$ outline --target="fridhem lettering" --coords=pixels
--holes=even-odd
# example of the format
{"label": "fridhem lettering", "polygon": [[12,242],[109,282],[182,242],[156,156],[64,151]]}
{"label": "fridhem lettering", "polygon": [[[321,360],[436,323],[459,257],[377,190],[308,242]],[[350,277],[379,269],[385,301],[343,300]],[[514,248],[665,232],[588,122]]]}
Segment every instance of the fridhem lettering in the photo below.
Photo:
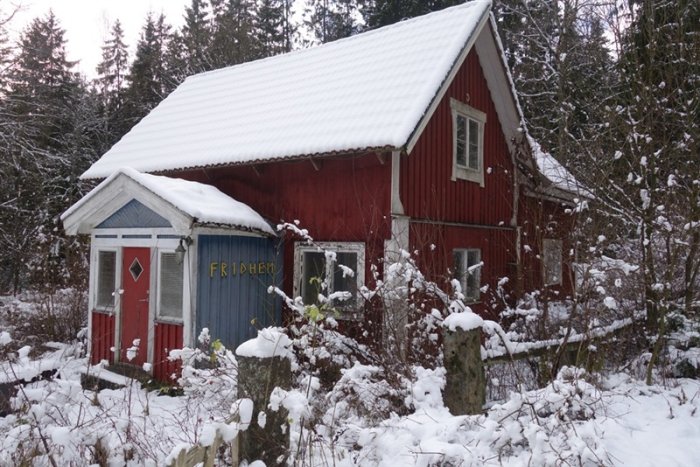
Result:
{"label": "fridhem lettering", "polygon": [[217,276],[222,278],[246,275],[271,275],[275,273],[275,262],[225,262],[221,261],[219,262],[211,262],[209,268],[210,278]]}

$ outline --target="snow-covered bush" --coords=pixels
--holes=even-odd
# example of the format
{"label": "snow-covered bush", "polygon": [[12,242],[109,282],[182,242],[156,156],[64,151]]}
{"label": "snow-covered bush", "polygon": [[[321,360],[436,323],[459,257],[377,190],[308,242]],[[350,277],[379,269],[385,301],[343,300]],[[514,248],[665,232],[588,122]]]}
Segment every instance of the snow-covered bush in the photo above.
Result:
{"label": "snow-covered bush", "polygon": [[18,340],[25,344],[35,345],[42,342],[71,342],[77,339],[87,324],[87,293],[83,290],[71,288],[40,292],[25,292],[15,297],[6,297],[0,298],[0,322],[13,329],[17,329]]}
{"label": "snow-covered bush", "polygon": [[178,383],[187,397],[198,400],[205,401],[211,409],[219,408],[224,411],[237,399],[237,389],[238,367],[234,354],[229,350],[218,340],[212,342],[208,328],[204,328],[198,337],[199,346],[193,349],[187,348],[170,350],[170,360],[178,360],[182,362],[181,373]]}

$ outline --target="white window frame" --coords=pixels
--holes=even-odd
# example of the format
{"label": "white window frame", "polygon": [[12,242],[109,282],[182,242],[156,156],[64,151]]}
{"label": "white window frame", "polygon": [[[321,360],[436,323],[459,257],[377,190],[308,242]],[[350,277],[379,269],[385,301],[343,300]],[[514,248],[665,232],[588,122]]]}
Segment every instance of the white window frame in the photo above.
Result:
{"label": "white window frame", "polygon": [[[472,275],[476,275],[477,281],[476,289],[472,291],[468,290],[467,277],[466,273],[463,277],[454,277],[460,282],[465,303],[479,303],[481,298],[481,272],[483,265],[474,269],[470,274]],[[453,259],[457,253],[460,255],[460,260],[462,263],[461,270],[467,272],[469,268],[482,262],[482,258],[481,249],[477,248],[458,248],[453,250]],[[476,252],[478,256],[477,262],[471,266],[468,262],[469,253],[473,253]],[[457,269],[456,265],[452,265],[455,267],[455,276],[457,275]]]}
{"label": "white window frame", "polygon": [[[471,181],[477,183],[482,187],[484,186],[484,133],[486,121],[486,114],[464,103],[452,98],[450,102],[452,117],[452,157],[453,167],[451,181],[462,180]],[[474,168],[467,165],[462,165],[457,163],[457,152],[458,116],[464,117],[466,121],[465,135],[466,135],[465,145],[467,164],[469,160],[469,120],[474,121],[478,126],[478,134],[477,155],[478,167]]]}
{"label": "white window frame", "polygon": [[[93,309],[105,313],[115,313],[118,303],[118,291],[121,283],[119,275],[121,270],[119,266],[121,259],[119,248],[109,248],[101,247],[95,249],[95,258],[94,262],[95,266],[95,275],[93,295]],[[111,306],[100,306],[99,301],[100,271],[100,252],[111,252],[115,254],[114,281],[114,289],[112,292],[112,302]]]}
{"label": "white window frame", "polygon": [[161,298],[162,286],[161,281],[162,255],[165,253],[175,253],[175,249],[163,248],[155,249],[157,257],[156,282],[156,319],[161,322],[175,323],[179,324],[183,323],[185,310],[185,300],[187,299],[185,291],[185,287],[187,283],[188,276],[187,271],[187,263],[186,261],[181,264],[182,270],[182,306],[179,317],[167,316],[161,314]]}
{"label": "white window frame", "polygon": [[[302,282],[304,277],[303,264],[303,254],[307,252],[321,253],[325,251],[332,251],[336,253],[355,253],[357,256],[357,270],[355,273],[356,286],[358,291],[357,301],[354,305],[351,301],[342,302],[345,304],[359,306],[361,302],[359,291],[364,284],[365,276],[365,244],[361,242],[317,242],[313,245],[309,245],[298,241],[295,245],[294,256],[294,271],[293,278],[294,280],[293,293],[295,297],[299,297],[303,296],[303,286]],[[341,314],[336,318],[343,319],[359,319],[356,313],[344,312],[340,308]],[[329,274],[330,263],[326,263],[326,274]]]}
{"label": "white window frame", "polygon": [[547,286],[561,285],[563,281],[563,242],[559,239],[547,238],[542,240],[542,265],[544,285]]}

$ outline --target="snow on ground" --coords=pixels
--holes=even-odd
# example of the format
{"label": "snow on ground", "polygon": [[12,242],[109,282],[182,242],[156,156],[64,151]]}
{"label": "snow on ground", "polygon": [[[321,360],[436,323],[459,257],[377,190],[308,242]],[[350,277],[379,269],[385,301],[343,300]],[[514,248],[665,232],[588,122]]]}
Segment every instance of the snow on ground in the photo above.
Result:
{"label": "snow on ground", "polygon": [[[342,371],[341,379],[330,392],[324,392],[314,377],[288,391],[276,391],[272,405],[289,409],[291,453],[297,453],[296,464],[314,466],[417,466],[440,465],[481,466],[580,465],[603,466],[697,466],[700,455],[700,381],[691,379],[669,379],[662,385],[648,386],[621,373],[608,376],[593,384],[590,376],[577,368],[565,367],[554,382],[541,389],[511,393],[504,401],[492,402],[482,416],[452,416],[443,403],[441,390],[445,382],[445,370],[415,367],[412,380],[401,379],[401,389],[384,380],[381,367],[357,364]],[[95,392],[81,389],[79,374],[87,369],[86,360],[76,357],[70,346],[55,345],[38,360],[31,359],[24,348],[2,364],[6,373],[31,376],[40,368],[58,368],[58,379],[30,383],[21,390],[13,403],[18,412],[0,418],[0,465],[15,465],[34,452],[45,452],[44,441],[57,465],[88,465],[103,459],[110,465],[162,465],[175,448],[211,441],[214,429],[224,429],[233,434],[244,427],[230,423],[229,416],[243,406],[236,394],[235,357],[223,348],[216,351],[219,368],[199,369],[186,365],[183,371],[183,395],[175,397],[147,390],[134,381],[123,388]],[[46,455],[31,459],[33,465],[51,465]],[[245,420],[250,421],[253,411],[249,406]]]}
{"label": "snow on ground", "polygon": [[[440,390],[444,382],[444,370],[415,369],[416,378],[406,392],[404,403],[414,409],[405,416],[393,414],[379,421],[354,417],[344,400],[327,397],[326,413],[315,426],[314,443],[299,450],[306,465],[364,465],[393,467],[399,465],[525,466],[532,465],[695,466],[700,458],[700,382],[688,379],[672,380],[669,387],[647,386],[624,375],[609,376],[598,387],[590,384],[581,370],[565,367],[557,380],[543,389],[511,394],[508,399],[490,407],[485,414],[477,416],[453,416],[443,404]],[[0,418],[0,465],[13,465],[38,440],[40,428],[59,464],[89,465],[98,444],[107,452],[111,465],[119,465],[132,458],[132,465],[161,465],[176,446],[188,446],[205,439],[213,426],[221,425],[228,418],[230,407],[236,403],[235,394],[189,391],[178,398],[147,391],[135,382],[124,388],[96,392],[81,390],[78,372],[84,368],[84,359],[65,358],[60,373],[62,379],[33,383],[24,389],[17,402],[26,405],[22,413]],[[357,364],[344,372],[360,392],[372,390],[362,375],[378,369]],[[297,445],[300,425],[295,423],[292,430],[292,453]],[[316,401],[294,400],[285,405],[317,403],[325,398],[312,394]],[[35,460],[36,465],[49,464],[46,457]],[[378,403],[376,399],[363,398],[364,404]]]}
{"label": "snow on ground", "polygon": [[[41,437],[46,438],[53,458],[59,465],[89,465],[97,460],[101,449],[109,465],[126,465],[127,460],[133,460],[129,465],[160,466],[176,445],[190,445],[199,442],[210,424],[225,422],[236,391],[220,391],[216,394],[209,393],[204,397],[185,395],[177,397],[162,395],[157,391],[147,391],[134,381],[120,389],[107,389],[97,392],[82,390],[80,383],[80,373],[86,370],[86,359],[71,358],[63,360],[58,379],[33,383],[22,388],[14,400],[14,406],[21,411],[0,419],[0,465],[17,465],[32,452],[33,447],[39,446]],[[32,460],[32,465],[51,465],[46,455]]]}
{"label": "snow on ground", "polygon": [[[358,428],[349,424],[340,439],[352,440],[359,449],[336,445],[331,450],[336,453],[336,465],[344,466],[357,465],[390,466],[403,465],[519,466],[538,465],[696,466],[700,457],[700,421],[698,411],[700,404],[700,382],[692,380],[679,380],[674,388],[650,387],[621,376],[607,380],[608,389],[599,390],[577,376],[577,372],[569,368],[567,373],[546,388],[519,394],[514,392],[507,401],[493,406],[482,416],[452,416],[443,405],[437,386],[443,380],[439,372],[424,371],[421,380],[414,387],[415,412],[405,417],[392,416],[376,425]],[[315,458],[325,460],[314,465],[326,465],[331,449],[327,445],[325,455],[315,454]]]}
{"label": "snow on ground", "polygon": [[[45,347],[56,348],[54,350],[47,352],[39,359],[30,359],[28,355],[31,349],[29,346],[24,346],[17,351],[16,360],[12,362],[7,360],[0,362],[0,384],[16,381],[29,381],[39,376],[44,372],[56,370],[62,367],[65,363],[65,359],[75,354],[77,349],[73,346],[60,343],[46,343]],[[0,347],[6,345],[0,340]]]}
{"label": "snow on ground", "polygon": [[598,422],[602,432],[603,443],[615,465],[642,467],[670,466],[700,466],[700,414],[698,410],[700,403],[700,381],[686,379],[678,380],[675,388],[667,389],[657,386],[645,386],[624,376],[608,379],[606,385],[610,388],[603,393],[606,397],[606,415]]}

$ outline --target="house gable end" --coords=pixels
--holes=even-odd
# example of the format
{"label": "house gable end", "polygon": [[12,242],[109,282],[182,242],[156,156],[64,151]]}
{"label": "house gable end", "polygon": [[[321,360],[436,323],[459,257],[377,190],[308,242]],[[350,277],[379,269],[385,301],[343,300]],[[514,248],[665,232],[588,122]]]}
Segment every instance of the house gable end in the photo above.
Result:
{"label": "house gable end", "polygon": [[151,209],[150,209],[136,199],[133,199],[116,211],[106,219],[95,227],[99,229],[118,228],[167,228],[172,227],[171,223],[166,219]]}
{"label": "house gable end", "polygon": [[495,20],[492,14],[487,14],[480,20],[475,32],[469,39],[464,48],[437,92],[435,97],[428,108],[405,146],[405,153],[411,154],[438,107],[447,94],[468,56],[474,51],[478,54],[481,67],[494,103],[500,124],[512,156],[515,152],[515,142],[520,135],[521,119],[522,112],[519,107],[510,75],[507,69],[501,45],[496,30]]}
{"label": "house gable end", "polygon": [[[476,50],[472,49],[458,70],[416,144],[411,154],[404,156],[401,163],[400,197],[407,214],[410,218],[467,224],[500,226],[511,226],[513,222],[514,170],[513,158],[495,101],[498,97],[493,94],[489,87],[485,69]],[[453,107],[455,102],[485,114],[482,145],[483,157],[479,169],[480,180],[476,181],[455,176]]]}
{"label": "house gable end", "polygon": [[[123,215],[135,206],[122,211],[131,201],[136,201],[146,209],[161,217],[162,221],[156,220],[151,216],[150,222],[165,222],[179,234],[189,234],[193,219],[171,204],[124,174],[119,173],[113,177],[106,180],[62,215],[62,219],[66,233],[70,235],[91,233],[96,227],[107,228],[103,223],[111,223],[117,221],[113,216],[121,211]],[[129,222],[137,222],[133,213],[131,213]],[[150,227],[141,225],[137,227]]]}
{"label": "house gable end", "polygon": [[515,145],[518,140],[522,138],[521,128],[522,122],[522,111],[519,106],[511,77],[506,64],[504,54],[493,16],[491,14],[488,26],[483,29],[475,44],[475,49],[479,59],[501,126],[512,156],[516,153]]}

